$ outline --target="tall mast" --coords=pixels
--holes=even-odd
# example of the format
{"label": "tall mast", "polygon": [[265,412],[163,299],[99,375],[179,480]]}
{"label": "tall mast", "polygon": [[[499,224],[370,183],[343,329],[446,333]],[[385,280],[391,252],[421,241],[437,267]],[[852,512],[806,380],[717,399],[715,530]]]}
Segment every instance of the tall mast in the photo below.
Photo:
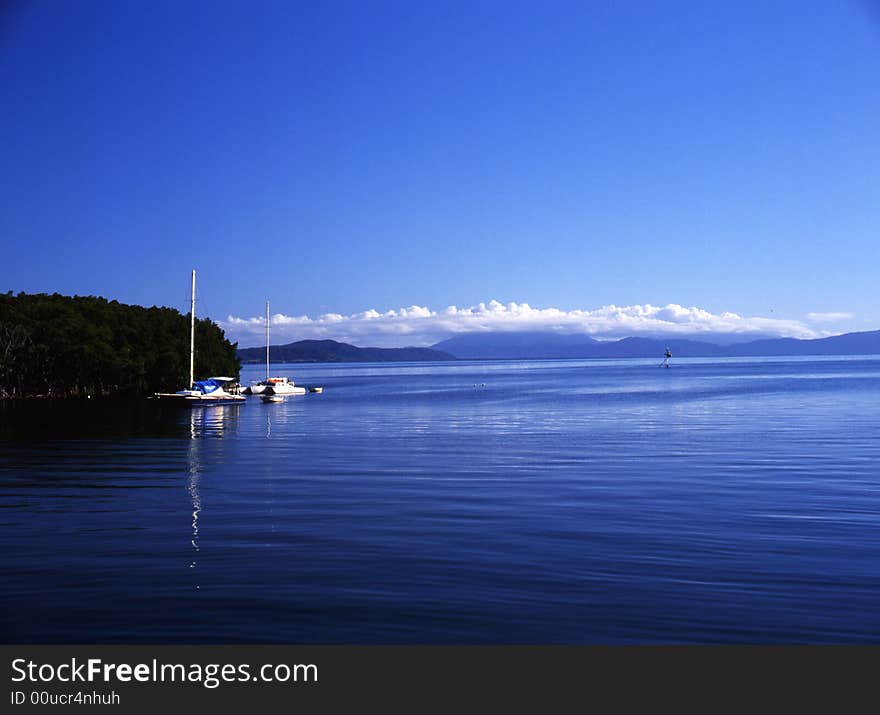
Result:
{"label": "tall mast", "polygon": [[269,302],[267,299],[266,306],[266,379],[268,382],[270,375],[269,348],[269,329],[270,319],[269,306]]}
{"label": "tall mast", "polygon": [[189,389],[191,389],[194,382],[194,344],[195,322],[195,288],[196,272],[193,268],[192,273],[191,306],[191,329],[190,352]]}

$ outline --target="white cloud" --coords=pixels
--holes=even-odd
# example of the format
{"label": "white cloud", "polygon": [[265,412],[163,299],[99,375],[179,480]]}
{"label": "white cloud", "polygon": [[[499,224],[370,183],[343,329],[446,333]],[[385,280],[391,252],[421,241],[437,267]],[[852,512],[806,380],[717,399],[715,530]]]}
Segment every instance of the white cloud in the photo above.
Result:
{"label": "white cloud", "polygon": [[[703,309],[672,304],[664,306],[643,305],[623,306],[609,305],[591,310],[563,310],[556,308],[535,308],[526,303],[492,301],[465,308],[453,306],[437,311],[417,305],[382,312],[372,309],[349,315],[330,313],[315,317],[278,314],[271,316],[271,337],[274,344],[303,339],[334,339],[361,345],[398,346],[431,344],[458,333],[502,331],[539,331],[586,334],[596,338],[616,338],[638,335],[736,336],[744,339],[767,336],[806,338],[820,337],[829,333],[816,330],[799,321],[764,317],[744,317],[732,312],[712,313]],[[221,324],[229,337],[243,346],[260,345],[266,320],[261,317],[245,318],[230,316]],[[810,313],[810,321],[819,322],[817,317],[833,315],[851,317],[847,314]]]}
{"label": "white cloud", "polygon": [[806,315],[807,320],[811,322],[839,322],[853,319],[854,315],[847,312],[811,312]]}

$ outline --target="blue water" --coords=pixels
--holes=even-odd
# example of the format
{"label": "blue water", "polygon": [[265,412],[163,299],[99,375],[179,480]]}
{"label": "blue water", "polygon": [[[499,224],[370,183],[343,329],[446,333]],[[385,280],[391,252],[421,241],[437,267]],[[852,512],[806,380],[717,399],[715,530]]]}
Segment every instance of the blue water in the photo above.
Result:
{"label": "blue water", "polygon": [[[253,397],[246,405],[190,411],[84,403],[4,405],[0,412],[0,633],[4,642],[550,643],[880,643],[880,360],[875,358],[675,360],[672,370],[658,369],[658,360],[487,362],[376,365],[292,365],[274,371],[326,391],[267,405]],[[261,376],[256,367],[244,369],[244,380]]]}

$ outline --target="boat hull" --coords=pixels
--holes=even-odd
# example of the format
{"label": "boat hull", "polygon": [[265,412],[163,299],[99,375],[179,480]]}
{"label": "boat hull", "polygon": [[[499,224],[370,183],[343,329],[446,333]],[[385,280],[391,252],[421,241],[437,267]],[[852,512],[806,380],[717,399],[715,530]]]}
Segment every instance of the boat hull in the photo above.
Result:
{"label": "boat hull", "polygon": [[226,394],[221,396],[213,396],[207,395],[203,396],[183,395],[172,393],[158,393],[152,398],[162,405],[181,407],[209,407],[213,406],[241,404],[246,402],[246,398],[242,396]]}
{"label": "boat hull", "polygon": [[279,384],[270,386],[266,390],[266,394],[279,395],[283,396],[292,395],[297,395],[306,394],[306,389],[302,387],[289,385],[290,384]]}

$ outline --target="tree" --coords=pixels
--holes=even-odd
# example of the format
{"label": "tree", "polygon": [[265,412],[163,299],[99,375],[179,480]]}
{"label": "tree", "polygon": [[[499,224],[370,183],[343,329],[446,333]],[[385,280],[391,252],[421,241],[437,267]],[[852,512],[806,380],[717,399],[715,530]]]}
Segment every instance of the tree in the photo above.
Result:
{"label": "tree", "polygon": [[[142,394],[180,389],[188,380],[189,316],[170,308],[132,306],[92,296],[70,296],[8,292],[0,295],[0,397]],[[196,324],[196,378],[218,375],[238,376],[240,368],[235,345],[227,340],[222,329],[209,319],[197,319]]]}

